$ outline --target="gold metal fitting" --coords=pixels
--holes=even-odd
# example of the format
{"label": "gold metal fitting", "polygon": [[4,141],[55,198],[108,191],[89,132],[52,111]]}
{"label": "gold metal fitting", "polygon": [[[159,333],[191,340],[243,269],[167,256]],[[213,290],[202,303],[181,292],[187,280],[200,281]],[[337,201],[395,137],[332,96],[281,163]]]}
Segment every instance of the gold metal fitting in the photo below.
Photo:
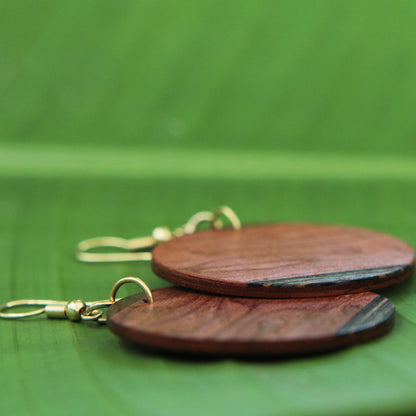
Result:
{"label": "gold metal fitting", "polygon": [[[48,300],[28,299],[12,301],[4,304],[0,306],[0,318],[7,319],[17,319],[33,317],[43,314],[48,318],[59,319],[68,319],[72,321],[96,321],[100,323],[105,323],[105,319],[101,310],[107,308],[117,301],[116,295],[120,287],[127,283],[133,283],[141,287],[145,295],[145,301],[153,305],[153,297],[150,289],[140,278],[134,277],[125,277],[117,281],[111,289],[109,300],[104,300],[92,302],[84,302],[81,300],[74,300],[69,302],[61,301]],[[28,312],[16,313],[5,312],[5,311],[25,306],[40,306],[40,308]]]}
{"label": "gold metal fitting", "polygon": [[[224,220],[228,221],[232,228],[236,230],[241,230],[241,223],[239,218],[235,212],[228,206],[222,206],[213,211],[202,211],[195,214],[182,226],[172,231],[166,227],[158,227],[154,229],[151,236],[131,239],[127,239],[111,236],[97,237],[81,241],[78,245],[74,256],[80,261],[92,263],[103,262],[147,261],[152,259],[152,249],[158,244],[186,234],[192,234],[196,232],[202,223],[207,223],[214,229],[220,230],[224,228]],[[91,250],[106,248],[112,247],[127,251],[125,252],[101,253],[91,252]]]}

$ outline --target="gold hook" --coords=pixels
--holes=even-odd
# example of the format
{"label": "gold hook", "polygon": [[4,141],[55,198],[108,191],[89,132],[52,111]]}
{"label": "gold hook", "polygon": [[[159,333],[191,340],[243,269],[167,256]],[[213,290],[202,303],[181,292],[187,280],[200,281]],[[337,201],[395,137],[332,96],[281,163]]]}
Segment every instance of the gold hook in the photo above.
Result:
{"label": "gold hook", "polygon": [[[152,236],[130,239],[126,239],[118,237],[107,236],[103,237],[97,237],[85,240],[79,243],[75,254],[77,259],[83,262],[112,262],[135,261],[146,261],[151,260],[151,252],[146,250],[150,250],[156,246],[159,242],[166,241],[171,238],[171,231],[164,227],[158,227],[153,231]],[[104,248],[107,247],[112,247],[126,250],[131,252],[125,253],[92,253],[88,251],[98,248]]]}
{"label": "gold hook", "polygon": [[[188,220],[186,224],[172,231],[166,227],[158,227],[154,229],[151,236],[131,239],[127,239],[109,236],[105,237],[96,237],[82,241],[78,244],[75,255],[79,261],[92,263],[101,262],[147,261],[152,259],[152,255],[151,250],[158,244],[169,240],[172,238],[196,232],[201,223],[208,222],[213,228],[218,230],[224,228],[223,218],[227,219],[233,229],[237,230],[241,230],[241,223],[235,212],[229,206],[222,206],[213,211],[202,211],[195,214]],[[117,253],[92,253],[91,250],[97,249],[107,247],[112,247],[128,251]]]}
{"label": "gold hook", "polygon": [[[16,319],[27,318],[45,314],[47,318],[64,319],[68,319],[72,321],[97,321],[101,323],[105,323],[105,318],[102,318],[103,312],[99,309],[107,308],[117,301],[116,295],[120,287],[127,283],[134,283],[143,289],[145,296],[145,301],[153,305],[153,297],[151,291],[144,281],[136,277],[125,277],[117,281],[111,289],[109,300],[104,300],[92,302],[84,302],[80,300],[74,300],[70,302],[49,300],[26,299],[8,302],[0,306],[0,318],[7,319]],[[4,311],[23,306],[42,306],[34,311],[19,313],[9,313]]]}

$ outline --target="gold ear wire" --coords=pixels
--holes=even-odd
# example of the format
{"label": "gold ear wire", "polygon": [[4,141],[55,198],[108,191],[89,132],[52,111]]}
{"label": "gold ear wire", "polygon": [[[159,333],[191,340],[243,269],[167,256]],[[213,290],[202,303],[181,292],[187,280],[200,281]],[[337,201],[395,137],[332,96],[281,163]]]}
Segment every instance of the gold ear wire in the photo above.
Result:
{"label": "gold ear wire", "polygon": [[[137,261],[148,261],[152,259],[151,250],[157,244],[162,241],[168,241],[158,239],[153,236],[130,239],[126,239],[118,237],[108,236],[91,238],[80,242],[77,247],[75,254],[77,259],[83,262],[89,262],[93,263],[98,262],[114,262]],[[99,253],[94,253],[89,251],[92,250],[107,247],[112,247],[128,251],[129,252]]]}
{"label": "gold ear wire", "polygon": [[[233,229],[237,230],[241,230],[241,223],[236,213],[229,206],[222,206],[213,211],[201,211],[193,215],[183,226],[178,228],[173,231],[166,227],[158,227],[154,229],[151,236],[129,239],[111,236],[97,237],[84,240],[79,243],[75,252],[75,256],[79,261],[92,263],[105,262],[148,261],[152,259],[152,249],[158,244],[186,234],[191,234],[197,231],[201,223],[208,222],[213,228],[218,230],[224,228],[223,218],[227,220]],[[105,253],[91,252],[91,250],[112,247],[127,251],[125,252],[119,252]]]}
{"label": "gold ear wire", "polygon": [[[16,319],[27,318],[45,314],[47,318],[64,319],[68,319],[72,321],[96,321],[100,323],[105,323],[106,319],[102,317],[103,313],[101,309],[107,308],[117,301],[116,295],[120,287],[127,283],[133,283],[141,287],[144,292],[146,302],[153,305],[153,297],[150,289],[142,279],[135,277],[125,277],[117,281],[114,285],[111,290],[109,299],[92,302],[84,302],[81,300],[74,300],[70,302],[50,300],[30,299],[17,300],[8,302],[0,306],[0,318],[5,319]],[[5,311],[25,306],[41,306],[33,311],[18,313],[14,312],[10,313]]]}

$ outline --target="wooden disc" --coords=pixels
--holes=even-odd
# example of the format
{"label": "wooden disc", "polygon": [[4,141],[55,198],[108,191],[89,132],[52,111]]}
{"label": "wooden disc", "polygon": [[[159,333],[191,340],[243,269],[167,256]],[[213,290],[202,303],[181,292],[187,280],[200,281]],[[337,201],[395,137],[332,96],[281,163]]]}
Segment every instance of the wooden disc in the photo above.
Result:
{"label": "wooden disc", "polygon": [[141,345],[174,352],[185,352],[202,354],[262,356],[267,355],[294,355],[329,350],[350,345],[377,337],[389,331],[393,325],[394,313],[394,304],[385,297],[370,292],[328,297],[285,299],[268,299],[227,297],[200,293],[177,287],[154,290],[154,305],[145,303],[141,295],[134,295],[123,299],[109,308],[107,322],[110,330],[122,337]]}
{"label": "wooden disc", "polygon": [[275,224],[269,225],[248,226],[239,231],[229,229],[218,231],[204,231],[181,237],[159,244],[153,251],[153,269],[159,276],[178,285],[211,293],[253,297],[303,297],[336,295],[376,289],[400,282],[413,273],[414,251],[409,245],[394,237],[369,230],[347,227],[310,224]]}

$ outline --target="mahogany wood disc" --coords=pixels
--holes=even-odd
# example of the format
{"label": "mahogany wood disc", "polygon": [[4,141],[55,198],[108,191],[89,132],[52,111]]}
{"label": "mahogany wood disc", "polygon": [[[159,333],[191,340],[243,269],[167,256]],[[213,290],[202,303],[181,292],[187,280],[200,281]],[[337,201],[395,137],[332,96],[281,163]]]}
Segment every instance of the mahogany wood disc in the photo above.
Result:
{"label": "mahogany wood disc", "polygon": [[107,322],[110,330],[121,337],[141,345],[174,352],[221,355],[250,356],[293,355],[324,351],[343,347],[372,339],[388,332],[393,327],[394,313],[394,304],[385,297],[370,292],[328,297],[285,299],[269,299],[226,297],[219,295],[210,295],[176,287],[154,290],[154,305],[144,302],[141,294],[130,296],[121,300],[109,308]]}
{"label": "mahogany wood disc", "polygon": [[311,224],[273,224],[267,225],[248,226],[239,231],[230,229],[217,231],[203,231],[161,243],[153,250],[153,269],[159,276],[178,285],[211,293],[253,297],[303,297],[336,295],[376,289],[398,283],[412,274],[414,263],[414,251],[409,245],[394,237],[370,230],[348,227]]}

